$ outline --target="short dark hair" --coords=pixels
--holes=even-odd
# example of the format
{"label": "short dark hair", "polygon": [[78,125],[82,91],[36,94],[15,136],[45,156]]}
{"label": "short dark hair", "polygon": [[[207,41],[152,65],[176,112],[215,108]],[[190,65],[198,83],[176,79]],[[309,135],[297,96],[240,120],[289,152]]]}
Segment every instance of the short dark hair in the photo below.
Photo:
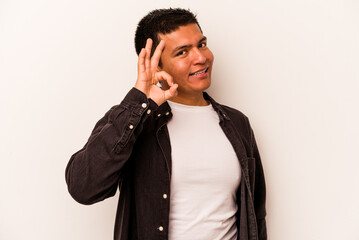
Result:
{"label": "short dark hair", "polygon": [[178,8],[169,8],[167,9],[157,9],[150,12],[140,20],[137,27],[135,35],[135,46],[137,54],[140,54],[141,49],[145,47],[147,39],[150,38],[154,41],[153,42],[151,53],[151,57],[153,54],[155,49],[160,41],[158,34],[167,34],[172,32],[176,30],[181,26],[185,26],[189,24],[197,24],[201,31],[202,31],[195,15],[189,10]]}

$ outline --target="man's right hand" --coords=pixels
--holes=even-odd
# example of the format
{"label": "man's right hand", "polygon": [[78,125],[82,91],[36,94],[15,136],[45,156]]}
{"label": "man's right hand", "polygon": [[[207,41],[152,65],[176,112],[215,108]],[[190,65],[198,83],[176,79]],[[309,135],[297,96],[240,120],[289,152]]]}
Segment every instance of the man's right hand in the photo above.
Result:
{"label": "man's right hand", "polygon": [[[151,98],[158,106],[160,105],[169,99],[177,95],[177,89],[178,85],[173,83],[173,79],[171,75],[164,71],[158,71],[158,66],[160,59],[165,43],[162,39],[159,44],[156,48],[152,58],[150,57],[152,46],[152,39],[147,39],[145,48],[142,48],[138,58],[138,75],[135,87],[136,88],[146,94],[147,98]],[[163,80],[167,82],[167,83],[170,88],[166,90],[161,89],[157,84],[158,82]]]}

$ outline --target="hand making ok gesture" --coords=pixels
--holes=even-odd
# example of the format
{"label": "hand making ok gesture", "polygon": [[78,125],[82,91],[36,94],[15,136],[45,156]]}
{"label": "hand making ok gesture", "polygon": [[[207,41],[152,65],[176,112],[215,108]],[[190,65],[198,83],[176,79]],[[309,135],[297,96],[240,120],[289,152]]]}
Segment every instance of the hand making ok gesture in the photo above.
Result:
{"label": "hand making ok gesture", "polygon": [[[162,39],[159,44],[156,48],[152,58],[150,57],[152,45],[152,39],[148,38],[144,49],[143,47],[139,54],[138,61],[138,75],[135,87],[136,88],[146,94],[147,98],[151,98],[157,105],[161,105],[163,103],[167,100],[177,95],[177,89],[178,85],[173,83],[173,79],[171,75],[164,71],[158,71],[158,66],[160,59],[165,43]],[[164,90],[157,86],[157,82],[165,80],[170,87],[168,90]]]}

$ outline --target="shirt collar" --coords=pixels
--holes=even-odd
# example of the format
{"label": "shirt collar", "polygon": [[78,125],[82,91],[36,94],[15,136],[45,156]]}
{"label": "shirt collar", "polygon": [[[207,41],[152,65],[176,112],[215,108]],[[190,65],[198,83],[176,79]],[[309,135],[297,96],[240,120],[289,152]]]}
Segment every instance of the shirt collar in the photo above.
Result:
{"label": "shirt collar", "polygon": [[[205,100],[209,101],[212,105],[214,109],[217,113],[218,114],[221,121],[226,120],[230,120],[230,119],[221,105],[215,101],[212,97],[210,97],[208,93],[204,92],[203,91],[203,95],[205,99]],[[168,119],[172,117],[172,113],[171,108],[168,103],[167,101],[158,107],[158,108],[155,113],[155,118],[158,119],[162,117],[167,117]]]}

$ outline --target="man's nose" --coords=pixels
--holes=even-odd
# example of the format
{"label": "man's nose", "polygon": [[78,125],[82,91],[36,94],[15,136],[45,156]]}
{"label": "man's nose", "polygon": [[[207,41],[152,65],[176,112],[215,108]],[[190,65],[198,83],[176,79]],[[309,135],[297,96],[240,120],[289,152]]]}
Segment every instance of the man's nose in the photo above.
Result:
{"label": "man's nose", "polygon": [[206,58],[204,54],[200,49],[196,48],[194,50],[194,60],[195,64],[204,64],[206,62]]}

